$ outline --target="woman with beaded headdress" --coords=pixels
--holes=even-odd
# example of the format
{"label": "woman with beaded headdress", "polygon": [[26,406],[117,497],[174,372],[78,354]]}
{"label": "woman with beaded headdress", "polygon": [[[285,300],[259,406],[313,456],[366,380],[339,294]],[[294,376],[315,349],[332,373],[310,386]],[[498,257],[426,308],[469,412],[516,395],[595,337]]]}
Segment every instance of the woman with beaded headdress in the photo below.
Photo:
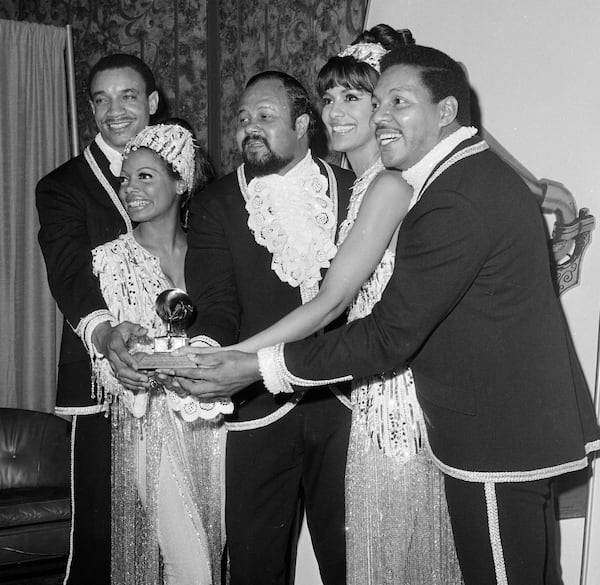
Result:
{"label": "woman with beaded headdress", "polygon": [[[462,582],[446,506],[442,475],[433,464],[426,447],[425,428],[410,369],[375,378],[353,381],[353,415],[346,473],[347,581],[349,585],[456,585]],[[382,165],[373,128],[370,124],[371,96],[379,75],[379,61],[388,50],[414,42],[409,30],[396,31],[383,23],[365,32],[338,55],[330,59],[318,74],[317,87],[323,106],[322,117],[328,131],[333,150],[341,152],[357,175],[346,219],[340,229],[337,252],[316,298],[297,309],[268,329],[233,347],[242,351],[253,351],[280,342],[301,339],[323,327],[350,305],[348,319],[353,320],[368,314],[379,299],[393,270],[397,231],[410,206],[412,190],[397,171],[387,170]]]}
{"label": "woman with beaded headdress", "polygon": [[[134,392],[126,381],[116,380],[107,359],[93,355],[95,384],[110,405],[113,422],[112,457],[112,583],[120,585],[210,585],[219,583],[222,552],[220,458],[221,413],[231,411],[231,404],[203,404],[191,396],[183,398],[153,382]],[[155,310],[156,297],[168,288],[185,290],[184,262],[187,246],[182,217],[193,192],[207,181],[210,166],[200,153],[186,122],[150,125],[129,141],[124,150],[119,196],[135,227],[133,231],[92,250],[93,268],[109,310],[118,321],[138,324],[148,333],[137,338],[129,351],[152,353],[152,337],[165,336],[166,326]]]}

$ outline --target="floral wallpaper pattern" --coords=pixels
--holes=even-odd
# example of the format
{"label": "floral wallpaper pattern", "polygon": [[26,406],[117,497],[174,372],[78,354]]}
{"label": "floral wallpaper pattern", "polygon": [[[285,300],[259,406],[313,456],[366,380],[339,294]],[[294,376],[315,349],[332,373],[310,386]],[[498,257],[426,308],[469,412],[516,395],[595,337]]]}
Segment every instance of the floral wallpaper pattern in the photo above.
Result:
{"label": "floral wallpaper pattern", "polygon": [[240,162],[233,136],[237,111],[237,101],[247,80],[256,73],[266,69],[278,69],[294,75],[314,96],[314,82],[318,72],[327,60],[350,42],[362,30],[366,11],[367,0],[308,0],[291,2],[287,0],[223,0],[219,6],[221,71],[221,158],[224,169],[231,169]]}
{"label": "floral wallpaper pattern", "polygon": [[[90,115],[86,91],[87,76],[94,63],[103,55],[115,52],[127,52],[141,57],[154,72],[162,94],[162,115],[183,117],[192,124],[200,141],[206,145],[209,125],[216,129],[212,133],[219,141],[210,152],[213,162],[226,173],[238,163],[234,134],[237,101],[247,79],[256,72],[268,68],[281,69],[295,75],[311,90],[316,74],[325,61],[361,31],[368,0],[101,0],[3,0],[0,6],[0,18],[29,21],[58,26],[72,24],[75,60],[78,121],[81,145],[88,143],[96,131]],[[218,48],[220,75],[213,80],[219,85],[218,100],[212,110],[221,114],[208,120],[207,45],[210,41]],[[218,27],[207,27],[208,2],[217,2]]]}

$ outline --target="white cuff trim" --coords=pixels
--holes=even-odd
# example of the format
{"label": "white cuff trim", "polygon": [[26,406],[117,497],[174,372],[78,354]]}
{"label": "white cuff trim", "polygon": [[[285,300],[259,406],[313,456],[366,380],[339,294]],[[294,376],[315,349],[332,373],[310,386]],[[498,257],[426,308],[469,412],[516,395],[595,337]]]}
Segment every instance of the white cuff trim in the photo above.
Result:
{"label": "white cuff trim", "polygon": [[190,345],[197,347],[221,347],[220,343],[208,336],[204,335],[199,335],[190,339]]}
{"label": "white cuff trim", "polygon": [[117,325],[117,321],[111,313],[111,312],[106,309],[101,309],[91,313],[80,320],[77,326],[74,330],[77,335],[81,338],[88,353],[92,356],[97,358],[103,356],[95,347],[92,342],[92,334],[96,327],[102,323],[108,322],[113,326]]}
{"label": "white cuff trim", "polygon": [[275,395],[281,393],[292,393],[294,390],[286,379],[286,373],[283,355],[283,348],[284,344],[277,345],[261,349],[257,353],[260,374],[268,391]]}
{"label": "white cuff trim", "polygon": [[307,387],[312,387],[325,386],[332,383],[347,381],[354,379],[351,375],[336,378],[321,380],[310,380],[298,377],[292,374],[287,368],[285,363],[284,348],[285,344],[281,343],[270,347],[264,348],[258,351],[259,371],[268,390],[273,394],[277,394],[281,392],[294,392],[292,385]]}

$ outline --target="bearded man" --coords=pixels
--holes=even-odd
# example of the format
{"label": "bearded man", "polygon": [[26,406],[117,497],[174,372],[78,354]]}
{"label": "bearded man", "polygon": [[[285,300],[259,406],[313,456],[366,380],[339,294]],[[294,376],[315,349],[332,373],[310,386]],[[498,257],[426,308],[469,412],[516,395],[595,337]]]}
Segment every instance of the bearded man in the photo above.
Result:
{"label": "bearded man", "polygon": [[380,300],[369,315],[317,338],[261,349],[257,355],[232,351],[196,357],[197,369],[173,373],[196,378],[182,387],[204,400],[228,398],[243,386],[263,377],[276,397],[284,386],[292,397],[297,387],[378,375],[411,366],[426,424],[427,440],[434,461],[445,475],[446,495],[456,548],[465,585],[562,585],[557,556],[552,478],[588,466],[590,453],[600,449],[600,430],[592,403],[553,284],[543,219],[538,205],[523,180],[493,152],[469,124],[469,87],[463,68],[449,56],[431,47],[412,45],[388,53],[381,59],[381,75],[373,93],[373,122],[384,166],[400,170],[414,190],[412,205],[398,232],[394,271]]}
{"label": "bearded man", "polygon": [[[198,313],[189,335],[210,345],[228,345],[247,338],[269,326],[314,295],[336,249],[337,228],[346,211],[354,174],[331,166],[311,154],[309,144],[318,122],[306,91],[299,82],[285,73],[266,71],[251,78],[240,100],[236,138],[245,163],[235,171],[209,186],[191,205],[186,264],[186,284]],[[324,585],[345,584],[344,475],[351,411],[346,397],[335,390],[311,390],[288,397],[272,397],[261,381],[247,387],[236,396],[236,410],[229,418],[226,457],[226,526],[231,568],[231,585],[288,584],[294,556],[294,531],[300,499],[304,502],[314,548]]]}

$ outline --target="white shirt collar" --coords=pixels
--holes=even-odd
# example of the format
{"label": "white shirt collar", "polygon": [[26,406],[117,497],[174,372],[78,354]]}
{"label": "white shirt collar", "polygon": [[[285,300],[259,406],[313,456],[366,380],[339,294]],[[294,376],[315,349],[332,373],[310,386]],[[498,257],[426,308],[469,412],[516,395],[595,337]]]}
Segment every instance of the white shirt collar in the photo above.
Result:
{"label": "white shirt collar", "polygon": [[295,165],[286,172],[283,176],[287,178],[293,178],[301,176],[304,176],[307,172],[314,173],[314,163],[310,149],[308,149],[306,155]]}
{"label": "white shirt collar", "polygon": [[95,142],[103,153],[108,158],[111,173],[116,177],[120,175],[122,164],[122,153],[115,149],[106,142],[100,133],[98,133],[95,138]]}
{"label": "white shirt collar", "polygon": [[462,142],[470,138],[477,133],[476,127],[461,127],[442,140],[426,154],[423,158],[410,168],[402,172],[402,176],[413,189],[414,193],[414,197],[418,197],[424,185],[434,168],[445,158]]}

